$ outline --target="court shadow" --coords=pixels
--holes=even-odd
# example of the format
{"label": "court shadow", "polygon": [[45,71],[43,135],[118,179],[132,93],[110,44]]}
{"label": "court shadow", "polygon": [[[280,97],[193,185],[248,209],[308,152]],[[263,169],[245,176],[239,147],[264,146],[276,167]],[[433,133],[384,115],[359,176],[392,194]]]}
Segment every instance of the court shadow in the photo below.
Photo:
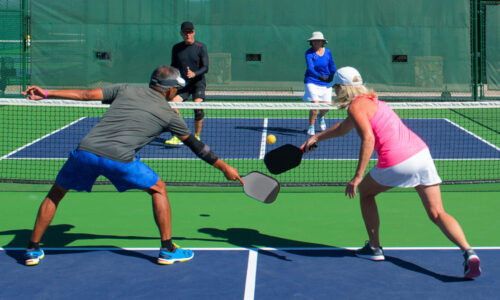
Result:
{"label": "court shadow", "polygon": [[[247,248],[259,248],[263,247],[276,248],[286,248],[280,249],[280,253],[288,253],[301,256],[316,257],[356,257],[353,250],[342,248],[337,248],[334,246],[300,241],[263,234],[257,230],[245,228],[229,228],[225,230],[214,228],[201,228],[197,231],[208,234],[215,238],[221,239],[198,239],[208,241],[218,241],[231,244],[238,247]],[[468,279],[461,277],[439,274],[415,264],[396,257],[386,255],[386,261],[406,270],[423,274],[434,278],[443,282],[455,282],[470,281]],[[262,254],[288,261],[293,261],[285,255],[281,255],[271,251],[260,249],[258,254]],[[332,248],[330,249],[307,249],[309,248]],[[375,262],[366,261],[370,264]],[[187,238],[177,238],[181,240]]]}
{"label": "court shadow", "polygon": [[[93,249],[86,250],[84,249],[79,249],[71,250],[71,248],[68,248],[68,250],[50,250],[52,249],[46,250],[44,249],[45,254],[48,255],[64,255],[78,253],[85,253],[89,252],[98,251],[99,250]],[[24,265],[25,263],[24,257],[25,251],[26,250],[12,249],[6,249],[4,250],[6,254],[6,255],[10,257],[15,260],[18,264]]]}
{"label": "court shadow", "polygon": [[432,277],[439,280],[443,282],[459,282],[468,281],[472,280],[463,277],[451,276],[440,274],[437,273],[422,267],[410,262],[394,257],[385,255],[385,261],[392,263],[397,266],[404,269],[415,272],[420,273]]}
{"label": "court shadow", "polygon": [[[238,247],[245,248],[285,248],[282,250],[280,249],[280,253],[287,253],[304,256],[326,256],[331,257],[354,256],[353,251],[345,249],[340,249],[307,251],[296,249],[297,248],[336,248],[332,246],[289,239],[263,234],[257,230],[245,228],[229,228],[225,230],[214,228],[202,228],[197,231],[208,234],[215,238],[222,238],[220,239],[192,239],[194,240],[217,241],[231,244]],[[291,261],[286,255],[280,255],[274,251],[270,251],[263,249],[259,249],[259,254],[271,256],[282,260]],[[291,250],[286,249],[287,248],[295,248]],[[188,239],[186,238],[177,238],[180,239]]]}
{"label": "court shadow", "polygon": [[[44,249],[46,256],[61,255],[70,255],[78,253],[86,253],[98,251],[108,251],[120,255],[130,257],[134,257],[146,260],[154,264],[158,263],[157,262],[157,258],[140,252],[118,248],[115,250],[105,250],[97,249],[93,248],[88,250],[79,248],[80,249],[73,249],[69,247],[64,250]],[[13,249],[4,249],[5,254],[13,259],[19,264],[24,265],[25,262],[24,257],[25,250]],[[112,248],[115,246],[101,246],[104,248]]]}
{"label": "court shadow", "polygon": [[[76,241],[85,240],[111,239],[112,240],[159,240],[159,237],[124,236],[91,234],[83,233],[70,233],[69,231],[74,228],[74,225],[68,224],[60,224],[49,226],[42,239],[41,247],[62,248]],[[16,230],[0,231],[0,236],[5,235],[12,235],[13,239],[8,243],[1,246],[6,249],[6,255],[13,254],[10,256],[20,263],[24,264],[23,255],[25,251],[14,250],[9,252],[8,248],[25,248],[27,245],[31,236],[32,230],[30,229],[20,229]],[[99,245],[100,248],[108,247],[112,248],[117,246],[111,245]],[[51,253],[56,250],[47,250]],[[60,253],[64,253],[68,251],[60,251]],[[84,248],[84,246],[78,248]]]}
{"label": "court shadow", "polygon": [[115,249],[117,250],[112,250],[110,251],[116,254],[125,256],[138,258],[146,260],[156,265],[157,263],[157,257],[155,256],[151,256],[140,252],[128,250],[120,249]]}
{"label": "court shadow", "polygon": [[165,138],[157,137],[152,140],[154,141],[152,141],[147,145],[154,146],[160,146],[164,147],[165,146],[169,146],[165,144],[166,139]]}

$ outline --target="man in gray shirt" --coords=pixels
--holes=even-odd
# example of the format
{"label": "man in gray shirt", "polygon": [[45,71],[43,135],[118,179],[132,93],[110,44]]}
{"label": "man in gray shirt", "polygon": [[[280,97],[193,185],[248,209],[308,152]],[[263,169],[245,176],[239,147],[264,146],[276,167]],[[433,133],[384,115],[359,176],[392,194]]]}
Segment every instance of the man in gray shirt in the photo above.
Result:
{"label": "man in gray shirt", "polygon": [[160,232],[161,247],[158,259],[158,264],[171,264],[177,261],[188,261],[195,255],[191,250],[176,247],[172,241],[170,210],[165,184],[156,173],[135,156],[138,151],[163,132],[168,131],[175,135],[199,157],[208,163],[222,171],[228,180],[238,180],[244,184],[237,170],[227,164],[213,153],[208,146],[194,137],[183,120],[171,107],[168,103],[176,94],[178,88],[185,85],[185,81],[181,78],[178,70],[172,67],[160,66],[153,71],[148,88],[126,85],[114,85],[103,88],[84,90],[44,90],[36,86],[30,87],[23,93],[28,99],[39,100],[50,98],[61,98],[84,101],[99,100],[111,106],[101,120],[82,140],[76,150],[72,151],[67,161],[60,171],[54,184],[40,207],[35,224],[25,255],[25,265],[37,265],[45,255],[39,244],[41,238],[53,219],[58,205],[69,189],[90,192],[97,177],[103,174],[121,192],[131,189],[141,189],[152,195],[154,217]]}

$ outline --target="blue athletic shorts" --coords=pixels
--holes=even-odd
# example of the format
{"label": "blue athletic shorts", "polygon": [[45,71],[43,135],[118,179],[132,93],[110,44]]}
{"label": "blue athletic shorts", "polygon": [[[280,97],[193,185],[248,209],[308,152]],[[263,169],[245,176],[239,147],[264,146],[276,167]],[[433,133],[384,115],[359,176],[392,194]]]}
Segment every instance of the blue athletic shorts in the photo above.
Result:
{"label": "blue athletic shorts", "polygon": [[117,162],[113,160],[98,156],[90,152],[79,150],[75,150],[71,152],[67,161],[57,175],[56,182],[65,189],[71,189],[90,192],[98,176],[102,175],[109,179],[119,192],[123,192],[129,189],[146,189],[152,187],[157,183],[159,176],[149,167],[140,161],[138,156],[133,162],[127,163]]}

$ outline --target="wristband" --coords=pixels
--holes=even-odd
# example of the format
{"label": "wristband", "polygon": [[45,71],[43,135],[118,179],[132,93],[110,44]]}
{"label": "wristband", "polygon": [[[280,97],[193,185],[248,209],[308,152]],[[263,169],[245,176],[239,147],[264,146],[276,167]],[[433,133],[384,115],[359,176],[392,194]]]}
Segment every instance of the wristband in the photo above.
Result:
{"label": "wristband", "polygon": [[45,99],[49,98],[48,97],[48,92],[45,88]]}

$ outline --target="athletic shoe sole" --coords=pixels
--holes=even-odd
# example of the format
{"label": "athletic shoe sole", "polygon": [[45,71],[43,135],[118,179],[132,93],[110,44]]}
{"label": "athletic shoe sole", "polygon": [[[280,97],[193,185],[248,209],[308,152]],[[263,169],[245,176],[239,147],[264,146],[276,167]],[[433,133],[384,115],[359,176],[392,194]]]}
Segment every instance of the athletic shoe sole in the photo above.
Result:
{"label": "athletic shoe sole", "polygon": [[467,259],[468,270],[464,275],[465,278],[473,279],[472,278],[480,276],[482,271],[481,272],[480,265],[480,259],[476,256],[470,256],[468,260]]}
{"label": "athletic shoe sole", "polygon": [[374,261],[383,261],[385,260],[385,256],[383,255],[371,255],[355,254],[357,257]]}
{"label": "athletic shoe sole", "polygon": [[160,264],[168,265],[173,264],[176,262],[183,262],[191,260],[194,256],[194,255],[188,258],[176,259],[166,259],[158,258],[157,263]]}
{"label": "athletic shoe sole", "polygon": [[41,260],[43,259],[45,255],[43,253],[41,256],[37,258],[33,258],[25,260],[25,265],[27,266],[31,266],[38,265],[40,261]]}

